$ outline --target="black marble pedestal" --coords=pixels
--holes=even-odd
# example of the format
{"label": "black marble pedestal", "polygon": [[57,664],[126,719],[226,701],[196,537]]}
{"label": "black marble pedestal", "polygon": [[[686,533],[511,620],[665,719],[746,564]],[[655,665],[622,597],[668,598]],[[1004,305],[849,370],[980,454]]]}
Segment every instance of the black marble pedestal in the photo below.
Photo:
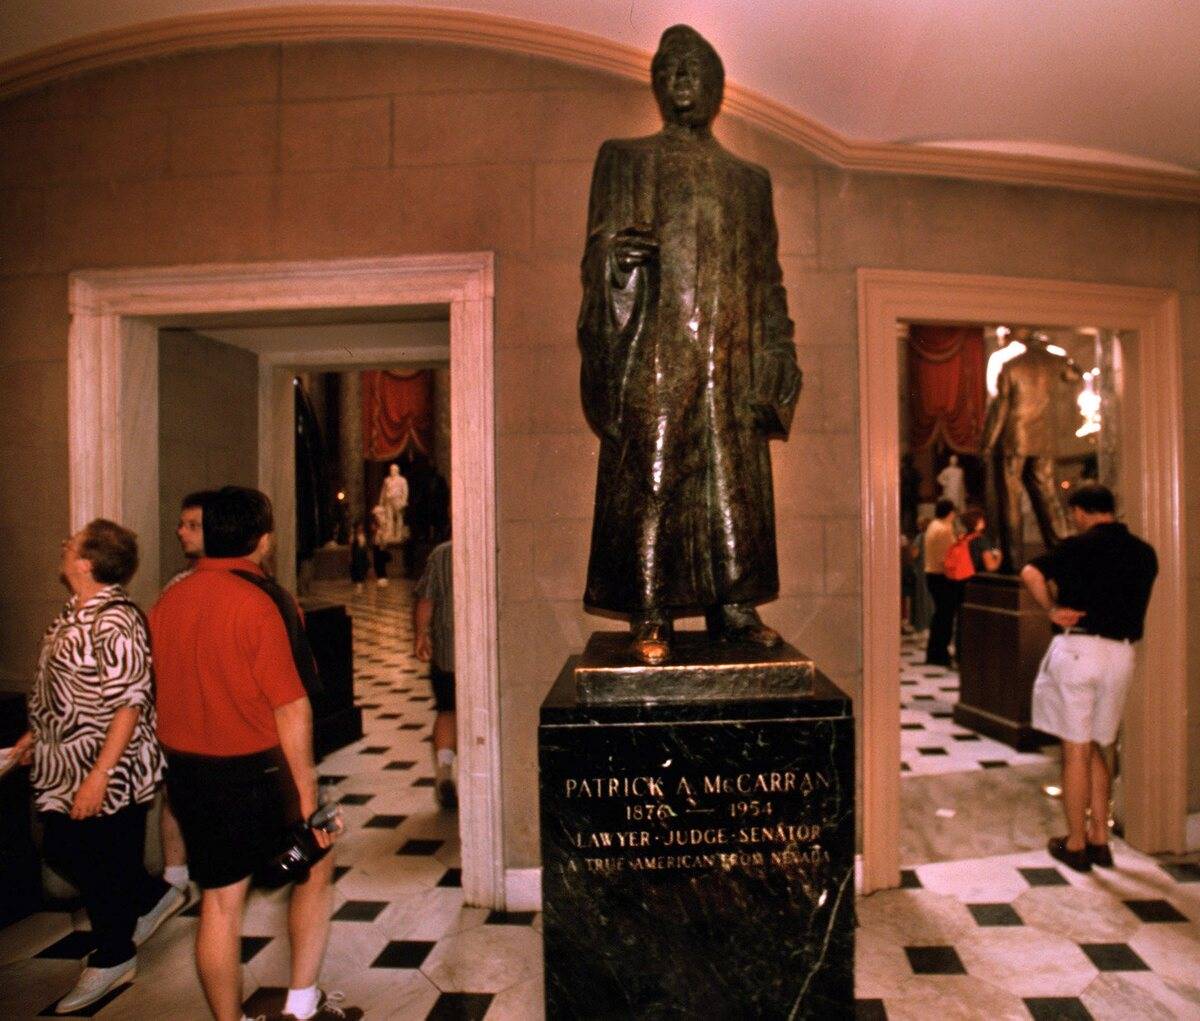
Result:
{"label": "black marble pedestal", "polygon": [[[542,875],[547,1017],[554,1018],[832,1018],[853,1016],[854,735],[850,700],[817,670],[800,667],[790,696],[776,677],[763,695],[747,695],[743,671],[755,664],[727,663],[733,697],[721,698],[708,670],[701,699],[583,701],[571,658],[542,706],[539,735]],[[642,673],[635,683],[642,688],[654,680]]]}

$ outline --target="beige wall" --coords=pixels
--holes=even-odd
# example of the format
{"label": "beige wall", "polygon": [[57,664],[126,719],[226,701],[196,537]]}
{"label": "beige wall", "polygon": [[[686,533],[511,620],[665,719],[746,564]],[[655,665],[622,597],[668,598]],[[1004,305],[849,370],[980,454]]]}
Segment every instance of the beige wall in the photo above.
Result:
{"label": "beige wall", "polygon": [[159,336],[159,444],[160,552],[158,568],[161,585],[185,564],[174,536],[181,498],[192,491],[229,484],[255,486],[258,480],[258,362],[257,355],[187,330],[162,330]]}
{"label": "beige wall", "polygon": [[[579,411],[574,333],[588,178],[601,139],[655,130],[658,120],[647,88],[543,61],[442,46],[355,43],[252,47],[159,60],[99,73],[8,102],[0,111],[1,271],[0,437],[28,436],[0,458],[0,526],[10,539],[0,649],[9,668],[44,624],[53,548],[66,520],[64,374],[66,272],[77,267],[238,260],[321,258],[487,249],[497,252],[497,430],[502,718],[507,865],[536,864],[536,725],[538,704],[565,657],[604,623],[579,609],[598,447]],[[1190,206],[1012,186],[846,173],[822,165],[804,152],[726,117],[718,130],[733,150],[768,166],[774,176],[784,270],[806,384],[791,442],[774,448],[783,593],[765,616],[854,693],[861,674],[855,269],[868,266],[1036,276],[1164,286],[1184,291],[1186,365],[1193,378],[1200,369],[1200,210]],[[1188,479],[1200,479],[1200,406],[1188,411]],[[1193,705],[1200,709],[1200,637],[1191,638]],[[1189,487],[1189,525],[1200,524],[1200,486]],[[1200,606],[1200,556],[1191,565],[1191,603]],[[1200,752],[1193,762],[1192,805],[1200,808]],[[52,398],[44,407],[25,395],[31,382]],[[1199,710],[1193,714],[1193,747],[1200,749]],[[29,525],[26,500],[41,511]]]}

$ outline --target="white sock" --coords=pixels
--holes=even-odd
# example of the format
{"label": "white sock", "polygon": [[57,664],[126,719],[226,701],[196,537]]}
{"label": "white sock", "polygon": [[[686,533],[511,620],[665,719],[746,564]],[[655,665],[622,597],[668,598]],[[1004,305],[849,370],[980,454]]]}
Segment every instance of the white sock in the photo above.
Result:
{"label": "white sock", "polygon": [[172,886],[181,889],[186,888],[189,882],[189,867],[185,864],[176,866],[165,866],[162,879]]}
{"label": "white sock", "polygon": [[289,989],[283,1010],[284,1014],[289,1014],[298,1019],[308,1019],[314,1016],[319,1002],[320,994],[318,986],[314,985],[309,987],[300,989]]}

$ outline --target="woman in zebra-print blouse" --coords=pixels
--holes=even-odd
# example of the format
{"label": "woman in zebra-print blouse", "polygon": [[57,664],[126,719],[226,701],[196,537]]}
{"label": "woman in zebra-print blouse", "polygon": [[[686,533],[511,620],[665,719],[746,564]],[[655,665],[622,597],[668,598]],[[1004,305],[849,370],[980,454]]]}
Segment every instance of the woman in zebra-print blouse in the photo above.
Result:
{"label": "woman in zebra-print blouse", "polygon": [[62,544],[61,577],[73,595],[44,635],[35,686],[28,699],[30,730],[18,744],[17,753],[33,760],[32,783],[43,828],[43,853],[48,863],[78,886],[90,919],[96,944],[77,986],[57,1005],[60,1013],[80,1009],[134,976],[136,969],[135,939],[140,943],[183,898],[180,893],[146,872],[143,861],[146,814],[163,774],[162,755],[156,739],[150,652],[145,619],[123,589],[137,568],[136,536],[113,522],[97,519]]}

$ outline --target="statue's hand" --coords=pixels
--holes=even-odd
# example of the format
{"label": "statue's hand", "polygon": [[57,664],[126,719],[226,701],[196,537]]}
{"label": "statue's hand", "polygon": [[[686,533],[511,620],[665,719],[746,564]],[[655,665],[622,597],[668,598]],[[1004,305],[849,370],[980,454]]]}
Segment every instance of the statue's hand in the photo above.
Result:
{"label": "statue's hand", "polygon": [[658,257],[659,243],[648,228],[631,227],[614,234],[611,251],[616,265],[622,272],[628,272],[637,267],[656,261]]}

